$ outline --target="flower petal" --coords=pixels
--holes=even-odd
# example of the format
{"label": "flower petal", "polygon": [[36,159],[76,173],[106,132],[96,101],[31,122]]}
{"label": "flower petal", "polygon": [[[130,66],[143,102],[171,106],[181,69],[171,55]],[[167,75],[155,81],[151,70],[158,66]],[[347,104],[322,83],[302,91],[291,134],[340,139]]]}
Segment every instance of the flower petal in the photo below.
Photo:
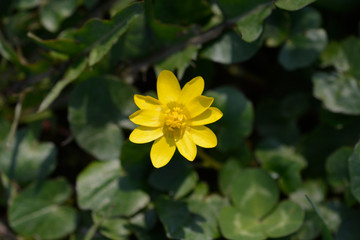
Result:
{"label": "flower petal", "polygon": [[204,126],[194,126],[190,128],[189,131],[191,138],[195,144],[205,148],[212,148],[216,146],[217,144],[217,138],[215,134],[208,128]]}
{"label": "flower petal", "polygon": [[209,124],[215,122],[220,119],[223,115],[223,114],[218,108],[214,107],[210,107],[204,112],[191,120],[191,126],[197,126]]}
{"label": "flower petal", "polygon": [[129,116],[129,119],[134,123],[138,125],[141,125],[149,127],[159,127],[161,126],[160,115],[161,114],[160,111],[144,109],[143,110],[139,110]]}
{"label": "flower petal", "polygon": [[157,90],[158,98],[161,103],[166,104],[171,102],[175,102],[177,101],[181,91],[179,83],[176,77],[172,72],[165,70],[163,70],[159,75],[157,81]]}
{"label": "flower petal", "polygon": [[195,98],[190,102],[186,105],[186,109],[187,109],[189,114],[191,118],[193,118],[199,115],[207,110],[211,105],[214,99],[211,97],[210,97],[202,96],[202,95]]}
{"label": "flower petal", "polygon": [[157,127],[157,128],[141,126],[139,126],[133,130],[129,137],[129,140],[134,143],[145,143],[150,142],[159,138],[163,136],[163,133],[162,128]]}
{"label": "flower petal", "polygon": [[185,157],[187,160],[192,161],[195,159],[197,153],[197,149],[196,145],[191,138],[189,133],[186,131],[185,131],[182,138],[177,141],[176,140],[176,145],[181,155]]}
{"label": "flower petal", "polygon": [[201,95],[204,89],[204,82],[203,78],[199,76],[193,79],[187,83],[185,85],[181,91],[179,99],[179,102],[185,105],[196,97]]}
{"label": "flower petal", "polygon": [[135,94],[134,97],[135,104],[141,109],[159,110],[161,110],[161,103],[156,99],[150,96],[144,96],[137,94]]}
{"label": "flower petal", "polygon": [[171,159],[176,149],[175,143],[173,139],[162,136],[153,143],[150,153],[150,156],[152,163],[155,168],[159,168],[165,166]]}

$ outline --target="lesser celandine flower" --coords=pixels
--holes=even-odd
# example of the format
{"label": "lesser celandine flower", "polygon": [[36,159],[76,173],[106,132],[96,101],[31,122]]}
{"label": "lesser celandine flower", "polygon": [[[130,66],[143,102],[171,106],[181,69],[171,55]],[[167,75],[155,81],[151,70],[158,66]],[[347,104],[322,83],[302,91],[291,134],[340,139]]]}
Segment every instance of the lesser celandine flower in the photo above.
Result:
{"label": "lesser celandine flower", "polygon": [[206,148],[214,148],[217,144],[217,139],[215,134],[208,128],[203,125],[212,123],[220,119],[223,115],[221,111],[214,107],[210,107],[213,101],[213,98],[201,95],[204,89],[204,81],[202,77],[197,77],[188,82],[181,90],[178,80],[172,72],[165,70],[159,74],[157,81],[157,91],[158,99],[149,96],[135,95],[134,97],[135,103],[140,109],[129,117],[131,121],[140,126],[133,130],[129,138],[133,143],[146,143],[155,140],[151,149],[150,155],[153,166],[157,168],[165,166],[171,159],[176,149],[189,161],[193,161],[197,153],[197,145]]}

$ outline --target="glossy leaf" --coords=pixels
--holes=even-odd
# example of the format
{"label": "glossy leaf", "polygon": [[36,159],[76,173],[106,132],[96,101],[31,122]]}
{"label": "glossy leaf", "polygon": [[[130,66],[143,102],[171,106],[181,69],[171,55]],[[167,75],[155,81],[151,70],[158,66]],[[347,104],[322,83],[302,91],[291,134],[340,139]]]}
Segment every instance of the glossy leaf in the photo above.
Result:
{"label": "glossy leaf", "polygon": [[182,79],[183,76],[187,67],[191,64],[191,62],[197,58],[197,53],[199,49],[199,46],[191,45],[186,48],[178,52],[177,52],[170,56],[166,59],[160,62],[155,65],[155,69],[158,76],[162,70],[168,70],[172,71],[177,70],[177,75],[178,79]]}
{"label": "glossy leaf", "polygon": [[256,156],[261,163],[263,168],[271,172],[275,172],[279,175],[279,179],[280,185],[283,191],[287,194],[296,190],[300,186],[301,182],[301,177],[300,173],[302,169],[306,167],[307,163],[303,156],[295,152],[293,148],[282,146],[277,147],[273,148],[264,146],[259,148],[256,152]]}
{"label": "glossy leaf", "polygon": [[219,149],[226,151],[232,149],[236,149],[242,143],[242,139],[250,135],[252,131],[254,114],[253,107],[252,103],[244,96],[241,92],[234,88],[229,86],[223,86],[207,93],[208,96],[214,97],[214,106],[218,107],[224,114],[222,118],[214,125],[218,128],[218,139]]}
{"label": "glossy leaf", "polygon": [[282,201],[277,207],[270,215],[266,217],[262,223],[262,228],[266,235],[267,236],[272,238],[276,238],[291,234],[299,229],[303,222],[304,218],[304,213],[301,207],[297,204],[293,202],[289,201]]}
{"label": "glossy leaf", "polygon": [[298,10],[306,6],[307,5],[312,3],[316,1],[317,0],[276,0],[275,3],[276,6],[282,9],[292,11]]}
{"label": "glossy leaf", "polygon": [[87,209],[99,212],[104,216],[108,217],[121,215],[122,216],[129,216],[133,214],[146,206],[149,201],[149,197],[142,189],[140,183],[132,179],[123,172],[118,161],[108,161],[106,162],[95,162],[91,164],[80,173],[76,182],[76,188],[78,196],[78,204],[81,209]]}
{"label": "glossy leaf", "polygon": [[321,20],[321,16],[319,12],[312,8],[306,8],[291,15],[292,22],[291,33],[289,38],[281,49],[278,57],[279,61],[285,69],[289,70],[293,70],[304,67],[308,66],[314,62],[320,55],[325,48],[327,44],[327,34],[324,29],[320,28]]}
{"label": "glossy leaf", "polygon": [[87,66],[87,59],[85,58],[81,58],[71,64],[64,75],[64,78],[57,82],[56,84],[46,96],[43,101],[42,101],[38,110],[38,112],[41,112],[47,109],[50,105],[60,94],[64,88],[72,82],[84,71]]}
{"label": "glossy leaf", "polygon": [[73,14],[77,6],[77,0],[64,0],[60,2],[61,1],[53,0],[50,0],[46,1],[42,8],[40,12],[40,20],[42,24],[48,31],[55,32],[59,29],[61,23],[67,18]]}
{"label": "glossy leaf", "polygon": [[279,190],[276,183],[267,172],[261,169],[248,169],[250,170],[245,170],[235,179],[232,187],[231,196],[234,206],[238,209],[243,213],[257,218],[261,218],[274,208],[279,198]]}
{"label": "glossy leaf", "polygon": [[[91,39],[88,35],[96,33],[101,37],[96,40],[96,44],[91,50],[89,56],[89,65],[91,66],[95,64],[101,60],[109,51],[113,45],[117,42],[120,36],[125,33],[129,25],[133,20],[136,17],[141,13],[142,9],[141,4],[133,4],[118,14],[114,16],[111,22],[107,22],[93,21],[88,23],[79,33],[78,38],[85,40]],[[88,45],[91,46],[89,41]]]}
{"label": "glossy leaf", "polygon": [[320,54],[324,49],[327,43],[327,37],[326,32],[322,29],[310,29],[300,35],[300,34],[292,37],[286,42],[284,46],[281,50],[279,56],[279,60],[282,65],[288,70],[292,70],[308,66],[316,60]]}
{"label": "glossy leaf", "polygon": [[121,159],[121,164],[124,169],[127,173],[131,177],[138,180],[143,179],[147,176],[151,167],[150,152],[152,144],[135,144],[129,141],[125,141],[122,147],[120,159]]}
{"label": "glossy leaf", "polygon": [[8,148],[6,145],[6,139],[9,128],[5,123],[2,127],[6,127],[1,131],[7,132],[3,136],[4,138],[0,139],[0,170],[4,173],[11,179],[21,183],[38,180],[41,180],[47,177],[55,168],[57,155],[57,150],[54,144],[49,142],[40,143],[36,140],[34,135],[31,131],[23,129],[18,131],[17,132],[13,141]]}
{"label": "glossy leaf", "polygon": [[259,0],[247,1],[227,0],[219,0],[218,3],[226,18],[232,19],[238,17],[246,16],[246,14],[251,14],[252,11],[256,11],[258,8],[262,8],[265,5],[271,5],[271,1],[269,0]]}
{"label": "glossy leaf", "polygon": [[71,188],[65,180],[60,179],[49,181],[34,184],[27,188],[19,194],[9,208],[9,221],[11,226],[15,231],[24,236],[29,236],[38,237],[44,239],[58,239],[64,237],[76,229],[77,221],[76,210],[70,207],[63,205],[71,195]]}
{"label": "glossy leaf", "polygon": [[324,182],[320,180],[306,180],[300,187],[298,190],[290,194],[290,199],[294,202],[298,203],[303,209],[311,209],[311,207],[308,203],[306,196],[309,196],[312,200],[313,202],[317,204],[323,202],[325,198],[326,194],[326,186]]}
{"label": "glossy leaf", "polygon": [[220,170],[219,175],[219,186],[223,194],[230,196],[233,184],[234,184],[234,180],[241,174],[242,170],[242,168],[238,159],[229,159],[222,167]]}
{"label": "glossy leaf", "polygon": [[254,12],[252,12],[239,20],[237,23],[237,27],[241,35],[243,40],[247,42],[252,42],[259,38],[261,35],[263,31],[263,21],[271,14],[272,10],[272,6],[267,5],[269,4],[264,4],[257,8],[256,8]]}
{"label": "glossy leaf", "polygon": [[194,189],[198,180],[198,174],[194,170],[190,163],[179,157],[174,157],[165,167],[158,169],[154,169],[149,178],[149,182],[152,187],[159,190],[163,191],[167,191],[176,199],[180,198],[187,194]]}
{"label": "glossy leaf", "polygon": [[349,161],[350,184],[351,189],[352,193],[359,203],[360,201],[360,147],[359,142],[355,147],[352,155],[350,156]]}
{"label": "glossy leaf", "polygon": [[96,157],[101,160],[110,160],[117,159],[120,155],[120,151],[123,140],[123,133],[120,128],[121,124],[129,122],[128,117],[136,108],[133,102],[134,89],[129,85],[113,77],[106,76],[100,76],[88,79],[77,86],[74,90],[70,98],[69,111],[69,119],[72,131],[78,144]]}
{"label": "glossy leaf", "polygon": [[348,114],[356,115],[360,115],[360,81],[350,76],[341,75],[334,73],[324,73],[320,72],[313,75],[312,79],[314,86],[314,96],[322,101],[326,108],[332,112]]}
{"label": "glossy leaf", "polygon": [[262,44],[264,38],[260,37],[254,42],[248,43],[243,40],[240,35],[233,31],[228,31],[219,38],[210,43],[204,47],[200,54],[201,57],[212,60],[212,61],[224,64],[229,64],[243,62],[253,57]]}
{"label": "glossy leaf", "polygon": [[155,202],[156,209],[160,219],[164,226],[166,231],[167,237],[171,238],[189,240],[215,239],[221,236],[217,228],[217,222],[215,217],[222,206],[218,204],[218,202],[211,199],[207,201],[194,201],[196,200],[187,201],[171,200],[166,198],[162,198]]}
{"label": "glossy leaf", "polygon": [[328,180],[332,187],[336,189],[338,191],[343,191],[347,187],[349,183],[349,179],[348,160],[351,155],[353,151],[353,149],[349,147],[343,147],[338,149],[332,154],[327,158],[326,167],[326,168],[328,175]]}
{"label": "glossy leaf", "polygon": [[227,239],[238,240],[258,240],[267,239],[263,232],[261,224],[259,224],[259,220],[255,217],[250,215],[244,214],[240,211],[232,206],[224,207],[221,212],[219,221],[221,230],[223,234]]}

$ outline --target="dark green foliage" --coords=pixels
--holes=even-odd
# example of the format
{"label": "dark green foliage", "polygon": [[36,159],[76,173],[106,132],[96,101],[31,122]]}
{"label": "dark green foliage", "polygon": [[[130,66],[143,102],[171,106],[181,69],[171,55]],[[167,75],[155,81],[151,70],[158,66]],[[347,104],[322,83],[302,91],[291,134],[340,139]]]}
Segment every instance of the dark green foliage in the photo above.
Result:
{"label": "dark green foliage", "polygon": [[[0,239],[45,240],[49,239],[92,240],[163,240],[168,239],[201,240],[223,239],[246,240],[280,239],[285,240],[360,240],[359,222],[360,186],[360,57],[359,21],[360,2],[356,0],[110,0],[0,0]],[[159,169],[153,168],[150,158],[152,143],[136,144],[127,140],[135,125],[127,118],[138,109],[134,102],[134,93],[156,97],[156,77],[163,70],[170,70],[178,77],[181,86],[193,78],[201,75],[205,81],[204,95],[215,98],[212,104],[223,112],[223,118],[209,126],[217,136],[218,144],[214,149],[197,148],[197,158],[191,163],[177,153],[167,165]]]}

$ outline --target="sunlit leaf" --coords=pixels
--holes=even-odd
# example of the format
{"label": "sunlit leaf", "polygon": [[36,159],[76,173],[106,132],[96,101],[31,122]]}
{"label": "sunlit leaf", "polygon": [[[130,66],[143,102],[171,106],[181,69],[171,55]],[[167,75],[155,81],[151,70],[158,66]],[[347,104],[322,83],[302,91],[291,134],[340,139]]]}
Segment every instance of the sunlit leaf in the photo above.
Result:
{"label": "sunlit leaf", "polygon": [[11,227],[24,236],[28,236],[39,237],[43,239],[58,239],[64,237],[76,229],[77,221],[76,210],[70,207],[63,205],[71,195],[71,188],[65,180],[60,179],[49,181],[34,184],[27,188],[18,195],[10,206],[9,211],[9,220]]}
{"label": "sunlit leaf", "polygon": [[249,169],[243,171],[234,181],[232,188],[231,194],[231,198],[235,207],[243,213],[257,218],[261,218],[274,208],[279,198],[279,190],[276,183],[267,172],[261,169]]}
{"label": "sunlit leaf", "polygon": [[129,85],[113,77],[106,76],[99,76],[87,80],[77,85],[70,98],[69,111],[69,119],[72,131],[76,139],[80,146],[101,160],[108,160],[117,159],[120,155],[120,151],[123,140],[123,133],[120,127],[123,121],[129,121],[128,117],[136,108],[133,102],[134,89]]}
{"label": "sunlit leaf", "polygon": [[6,174],[9,178],[21,183],[37,180],[41,180],[45,178],[54,170],[57,156],[57,150],[52,142],[40,143],[36,140],[34,134],[30,131],[24,129],[17,131],[16,135],[10,146],[6,146],[6,138],[9,128],[4,124],[5,129],[2,130],[7,133],[3,135],[4,138],[0,139],[0,168],[2,172]]}
{"label": "sunlit leaf", "polygon": [[132,179],[123,172],[118,161],[109,161],[105,162],[95,162],[91,164],[79,174],[76,182],[76,186],[78,197],[78,204],[81,209],[87,209],[96,211],[101,213],[101,215],[106,217],[117,216],[129,216],[141,209],[149,202],[149,197],[143,190],[139,182]]}

